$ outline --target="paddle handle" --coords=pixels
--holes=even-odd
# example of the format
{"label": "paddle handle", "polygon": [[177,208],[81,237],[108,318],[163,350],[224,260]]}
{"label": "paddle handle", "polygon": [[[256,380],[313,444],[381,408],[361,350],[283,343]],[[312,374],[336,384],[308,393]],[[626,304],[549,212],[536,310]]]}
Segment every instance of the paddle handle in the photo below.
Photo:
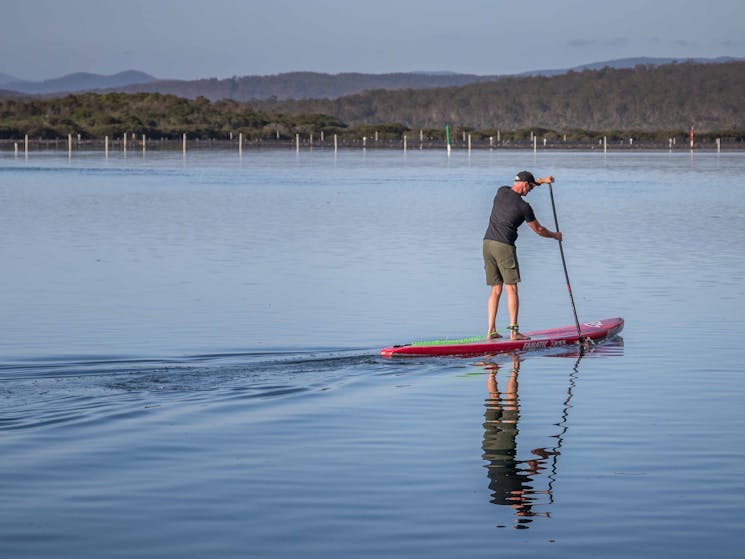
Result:
{"label": "paddle handle", "polygon": [[[579,340],[583,342],[583,338],[581,334],[581,330],[573,295],[564,253],[562,241],[558,240],[560,252],[570,300],[572,307]],[[549,190],[553,213],[556,231],[560,232],[552,186],[552,182],[548,182]]]}

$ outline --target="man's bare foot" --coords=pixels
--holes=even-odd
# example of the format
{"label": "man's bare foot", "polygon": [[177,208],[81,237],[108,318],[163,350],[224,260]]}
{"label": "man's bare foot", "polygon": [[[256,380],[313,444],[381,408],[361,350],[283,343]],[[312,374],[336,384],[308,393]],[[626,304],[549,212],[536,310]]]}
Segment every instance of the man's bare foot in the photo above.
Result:
{"label": "man's bare foot", "polygon": [[514,341],[523,340],[530,340],[531,338],[519,332],[512,332],[510,338],[510,339]]}
{"label": "man's bare foot", "polygon": [[513,341],[524,340],[528,340],[531,338],[519,332],[519,328],[517,324],[514,324],[507,327],[510,332],[510,339]]}
{"label": "man's bare foot", "polygon": [[487,334],[486,339],[493,339],[502,338],[501,334],[499,334],[496,330],[492,330]]}

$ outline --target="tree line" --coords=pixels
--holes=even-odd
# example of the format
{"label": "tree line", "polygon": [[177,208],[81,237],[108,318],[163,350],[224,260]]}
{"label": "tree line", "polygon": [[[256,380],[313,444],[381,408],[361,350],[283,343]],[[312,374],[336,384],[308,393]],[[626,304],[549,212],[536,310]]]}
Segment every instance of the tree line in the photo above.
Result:
{"label": "tree line", "polygon": [[508,77],[496,81],[448,88],[392,91],[376,90],[331,100],[257,101],[253,105],[260,110],[280,110],[288,114],[315,113],[331,114],[347,123],[397,122],[407,127],[438,127],[446,123],[480,130],[500,128],[506,130],[544,128],[557,131],[577,130],[596,131],[641,131],[647,133],[670,130],[686,130],[693,125],[699,131],[725,135],[745,129],[745,61],[719,64],[678,63],[660,66],[638,66],[632,69],[610,69],[590,70],[549,77]]}
{"label": "tree line", "polygon": [[277,137],[288,138],[296,133],[307,134],[323,130],[329,131],[344,130],[347,126],[336,118],[321,114],[291,115],[256,110],[248,104],[226,100],[213,103],[202,97],[193,100],[156,93],[109,93],[105,94],[87,93],[49,99],[12,99],[0,100],[0,138],[8,139],[22,137],[26,134],[33,138],[52,139],[78,134],[84,139],[118,137],[126,133],[143,134],[151,138],[178,139],[185,132],[189,137],[200,139],[225,138],[232,134],[244,133],[247,138]]}
{"label": "tree line", "polygon": [[15,139],[28,134],[31,138],[54,139],[78,134],[85,139],[99,139],[130,133],[156,138],[176,139],[186,132],[191,139],[224,139],[242,132],[247,140],[291,140],[297,135],[337,135],[344,141],[376,136],[385,141],[400,141],[405,134],[413,142],[421,134],[431,140],[444,140],[444,127],[449,124],[456,139],[466,132],[477,142],[499,137],[502,141],[521,142],[533,137],[580,142],[594,142],[606,136],[610,142],[632,136],[640,140],[666,142],[668,138],[686,135],[690,126],[695,126],[697,137],[738,141],[745,140],[745,62],[721,64],[698,64],[688,63],[614,70],[608,68],[549,77],[504,78],[495,82],[440,89],[374,90],[333,100],[255,101],[244,103],[228,100],[212,102],[202,97],[192,100],[161,93],[90,93],[49,99],[33,98],[0,100],[0,139]]}

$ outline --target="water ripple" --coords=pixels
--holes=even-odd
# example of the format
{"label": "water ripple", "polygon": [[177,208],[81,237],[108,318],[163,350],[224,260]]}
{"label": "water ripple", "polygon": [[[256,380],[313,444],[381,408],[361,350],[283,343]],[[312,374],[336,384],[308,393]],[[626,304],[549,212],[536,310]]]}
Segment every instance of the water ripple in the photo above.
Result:
{"label": "water ripple", "polygon": [[146,409],[174,402],[188,403],[203,402],[213,404],[229,400],[274,400],[328,388],[369,370],[379,362],[373,353],[356,351],[279,351],[267,352],[204,354],[174,358],[121,358],[114,356],[98,356],[86,358],[58,358],[50,357],[0,364],[0,400],[3,404],[0,416],[0,430],[8,430],[49,427],[75,422],[122,419],[141,413]]}

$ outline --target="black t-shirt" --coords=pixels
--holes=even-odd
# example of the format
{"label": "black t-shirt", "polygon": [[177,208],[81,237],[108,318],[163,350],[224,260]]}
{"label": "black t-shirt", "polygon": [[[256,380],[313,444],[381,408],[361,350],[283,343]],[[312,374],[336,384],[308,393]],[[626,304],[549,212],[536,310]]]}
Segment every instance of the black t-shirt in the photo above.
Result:
{"label": "black t-shirt", "polygon": [[484,238],[500,242],[514,246],[518,236],[517,229],[523,222],[535,221],[535,215],[530,205],[509,186],[503,186],[498,189],[494,199],[492,211]]}

